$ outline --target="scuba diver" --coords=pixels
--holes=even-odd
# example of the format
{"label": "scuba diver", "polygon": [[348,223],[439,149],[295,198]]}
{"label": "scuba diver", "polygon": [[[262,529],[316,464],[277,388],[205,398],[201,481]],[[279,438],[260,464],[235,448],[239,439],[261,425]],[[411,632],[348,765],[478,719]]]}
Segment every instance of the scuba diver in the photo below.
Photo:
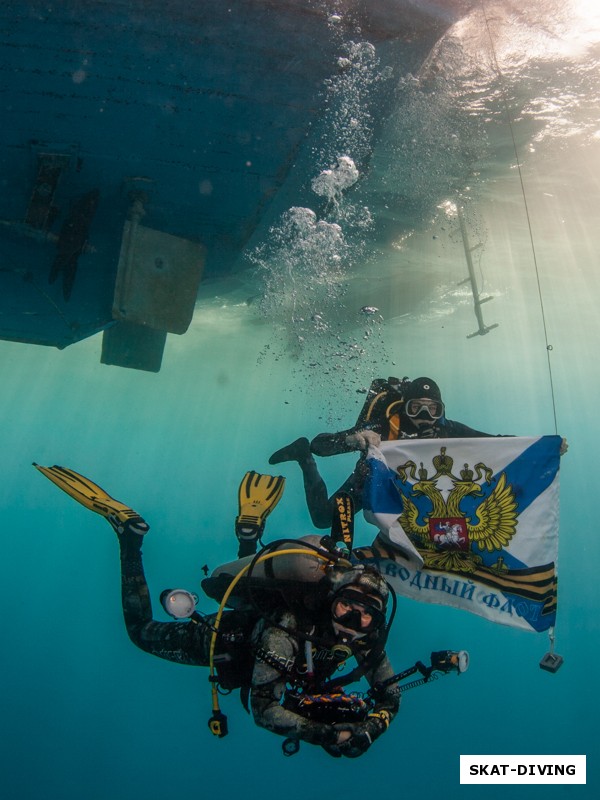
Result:
{"label": "scuba diver", "polygon": [[[175,622],[155,621],[142,561],[142,543],[150,527],[140,515],[82,475],[60,466],[35,468],[82,505],[106,518],[117,535],[120,552],[123,615],[128,635],[135,646],[155,656],[177,663],[209,667],[213,711],[208,725],[215,736],[227,735],[227,719],[219,707],[219,694],[239,687],[244,708],[250,707],[256,724],[284,738],[283,753],[293,756],[302,741],[321,746],[331,757],[360,757],[387,729],[399,710],[401,692],[447,673],[466,671],[469,656],[463,651],[432,652],[430,667],[420,662],[396,675],[384,650],[396,609],[395,595],[379,571],[351,561],[351,552],[336,546],[338,536],[351,546],[353,529],[348,517],[350,496],[338,497],[342,529],[332,525],[332,536],[276,541],[255,554],[219,568],[201,584],[207,595],[221,602],[217,614],[203,615],[194,610],[198,597],[183,589],[163,590],[160,603]],[[241,525],[247,533],[263,531],[265,519],[281,498],[284,480],[251,472],[241,481],[236,532]],[[364,694],[346,693],[343,687],[364,677],[371,688]],[[357,666],[342,677],[336,674],[351,657]],[[421,676],[401,687],[400,682],[416,674]]]}
{"label": "scuba diver", "polygon": [[[297,549],[331,566],[321,583],[304,585],[303,592],[311,600],[286,606],[281,602],[267,611],[250,606],[242,611],[223,611],[223,603],[217,614],[203,616],[194,610],[195,597],[184,590],[164,591],[161,598],[164,609],[178,621],[162,623],[153,619],[151,602],[142,561],[142,545],[149,526],[138,513],[111,497],[100,487],[77,472],[58,466],[34,467],[81,504],[106,518],[116,533],[120,551],[123,614],[128,635],[135,646],[155,656],[183,664],[210,666],[213,691],[213,713],[209,727],[218,736],[226,735],[226,719],[219,709],[216,689],[245,688],[256,724],[286,738],[287,754],[297,751],[299,740],[322,746],[332,757],[359,757],[388,727],[399,709],[400,692],[384,648],[387,634],[386,612],[390,590],[380,573],[347,563],[338,567],[339,559],[323,554],[317,557],[317,548],[294,540]],[[249,472],[240,486],[240,514],[235,526],[264,527],[264,520],[281,496],[283,481]],[[370,702],[344,693],[336,680],[331,686],[328,679],[353,655],[359,665],[350,677],[355,681],[364,675],[372,688]],[[263,495],[253,499],[251,487],[269,482],[280,486],[267,505]]]}
{"label": "scuba diver", "polygon": [[411,381],[406,377],[401,380],[391,377],[386,380],[376,378],[369,388],[366,400],[354,426],[341,432],[319,434],[309,443],[308,438],[302,437],[272,454],[268,462],[273,465],[289,461],[297,461],[302,471],[307,505],[313,524],[318,528],[327,528],[331,519],[335,494],[329,498],[325,483],[319,472],[314,456],[329,456],[361,450],[361,456],[353,472],[338,491],[350,493],[356,510],[362,509],[362,491],[366,475],[365,466],[366,453],[370,445],[378,447],[382,441],[417,438],[457,438],[490,437],[495,435],[475,430],[462,423],[447,419],[440,389],[431,378],[421,377]]}

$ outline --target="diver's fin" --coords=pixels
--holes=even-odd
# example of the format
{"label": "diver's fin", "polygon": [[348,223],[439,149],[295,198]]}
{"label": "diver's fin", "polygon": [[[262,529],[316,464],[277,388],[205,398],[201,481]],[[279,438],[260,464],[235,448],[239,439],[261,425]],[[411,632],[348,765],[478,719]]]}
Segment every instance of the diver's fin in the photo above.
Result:
{"label": "diver's fin", "polygon": [[312,456],[309,440],[305,437],[300,437],[288,445],[283,447],[272,454],[269,459],[269,464],[273,465],[285,462],[292,461],[304,462]]}
{"label": "diver's fin", "polygon": [[256,550],[256,544],[262,534],[268,516],[280,500],[284,490],[285,478],[281,476],[275,476],[263,475],[250,470],[243,478],[239,488],[239,512],[235,522],[235,531],[240,543],[238,557],[255,554]]}
{"label": "diver's fin", "polygon": [[100,487],[89,479],[72,470],[60,466],[42,467],[34,462],[33,465],[52,482],[78,502],[87,508],[105,517],[118,534],[128,529],[142,536],[149,530],[149,526],[137,512],[113,498]]}
{"label": "diver's fin", "polygon": [[334,495],[333,502],[333,512],[331,532],[331,538],[337,543],[342,543],[348,551],[352,551],[354,535],[354,504],[351,496],[348,492],[339,491]]}

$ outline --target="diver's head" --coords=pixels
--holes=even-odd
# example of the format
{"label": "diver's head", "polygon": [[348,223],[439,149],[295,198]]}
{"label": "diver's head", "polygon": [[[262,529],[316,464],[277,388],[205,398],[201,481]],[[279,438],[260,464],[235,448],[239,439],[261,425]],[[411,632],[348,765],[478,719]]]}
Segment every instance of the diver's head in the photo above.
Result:
{"label": "diver's head", "polygon": [[409,384],[404,394],[404,405],[403,414],[410,429],[411,425],[417,432],[422,429],[432,427],[444,414],[445,409],[442,401],[441,392],[437,384],[429,378],[423,377],[414,380]]}
{"label": "diver's head", "polygon": [[353,641],[375,635],[386,626],[386,610],[389,593],[389,588],[383,577],[375,570],[354,568],[335,575],[332,581],[332,588],[329,594],[332,627],[338,638],[348,641]]}

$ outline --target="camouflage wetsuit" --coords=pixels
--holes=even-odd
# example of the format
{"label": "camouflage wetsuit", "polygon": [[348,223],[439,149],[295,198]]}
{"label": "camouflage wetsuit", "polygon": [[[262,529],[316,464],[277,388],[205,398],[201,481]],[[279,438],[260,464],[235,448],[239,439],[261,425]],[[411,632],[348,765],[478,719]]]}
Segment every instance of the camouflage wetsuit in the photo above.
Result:
{"label": "camouflage wetsuit", "polygon": [[[121,553],[122,601],[125,623],[129,637],[136,646],[153,655],[178,663],[208,667],[211,633],[210,629],[192,622],[159,622],[153,620],[151,602],[142,564],[141,547],[144,538],[130,531],[118,536]],[[255,657],[250,690],[252,714],[258,725],[280,735],[324,746],[333,755],[337,755],[335,743],[340,729],[333,725],[309,720],[281,705],[286,686],[286,673]],[[303,652],[301,634],[291,633],[299,628],[296,619],[290,612],[284,612],[280,619],[287,631],[260,620],[252,632],[253,643],[259,653],[271,654],[270,664],[274,658],[296,663]],[[374,741],[387,727],[399,709],[400,693],[396,683],[381,693],[371,716],[354,728],[360,733],[366,733],[370,742]],[[316,633],[326,646],[315,654],[315,669],[318,679],[326,680],[339,668],[339,663],[327,657],[327,646],[337,643],[330,625],[330,630]],[[365,676],[371,685],[391,677],[393,670],[386,655],[382,652],[374,667],[365,669]],[[368,652],[357,649],[355,655],[359,663],[367,658]]]}
{"label": "camouflage wetsuit", "polygon": [[[281,705],[286,687],[285,675],[257,658],[252,676],[251,705],[255,721],[260,726],[280,735],[325,746],[332,755],[336,755],[335,747],[338,731],[344,727],[308,720]],[[269,652],[286,661],[303,666],[302,636],[287,632],[297,630],[298,624],[292,613],[285,613],[280,621],[287,630],[271,626],[261,621],[254,632],[260,652]],[[378,694],[375,707],[366,722],[357,726],[367,732],[371,742],[384,732],[398,711],[400,700],[400,692],[396,683]],[[313,656],[317,683],[327,681],[339,668],[339,662],[332,659],[327,645],[332,646],[337,642],[329,625],[329,630],[317,631],[323,646],[317,649]],[[365,665],[364,674],[371,687],[395,674],[386,654],[382,653],[373,666],[368,665],[369,651],[355,647],[352,652],[358,663]]]}

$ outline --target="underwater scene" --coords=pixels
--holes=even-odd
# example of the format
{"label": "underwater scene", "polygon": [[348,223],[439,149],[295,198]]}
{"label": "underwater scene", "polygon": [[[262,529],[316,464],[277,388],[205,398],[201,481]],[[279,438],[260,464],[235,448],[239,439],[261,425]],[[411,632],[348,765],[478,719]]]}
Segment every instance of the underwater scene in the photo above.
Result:
{"label": "underwater scene", "polygon": [[[7,0],[0,11],[3,126],[0,135],[0,397],[3,464],[1,582],[4,600],[0,705],[3,729],[1,796],[18,800],[161,800],[172,797],[363,798],[378,790],[390,797],[461,798],[479,790],[460,784],[459,755],[587,756],[586,784],[487,784],[485,797],[597,797],[600,786],[596,657],[600,657],[599,590],[594,515],[600,283],[600,7],[592,0],[179,0]],[[177,625],[160,604],[163,590],[184,589],[197,596],[197,614],[216,614],[220,601],[202,591],[202,580],[238,556],[244,525],[240,488],[248,471],[285,478],[285,487],[258,530],[262,544],[330,533],[328,523],[316,527],[305,498],[304,437],[354,430],[376,378],[402,387],[423,376],[429,383],[412,397],[432,398],[414,412],[432,414],[433,430],[447,418],[489,435],[565,438],[555,485],[559,487],[556,625],[527,629],[516,619],[491,619],[445,602],[420,602],[389,576],[398,603],[384,650],[397,673],[440,652],[469,652],[469,666],[405,691],[393,723],[372,729],[349,759],[305,739],[293,753],[282,752],[285,735],[255,722],[235,688],[217,699],[229,733],[214,736],[215,698],[207,667],[175,662],[167,646],[153,657],[131,642],[123,620],[119,544],[125,567],[125,593],[139,586],[139,543],[155,621]],[[312,450],[330,496],[366,458],[365,441],[345,442],[332,456]],[[371,548],[379,530],[359,509],[354,518],[354,548]],[[59,465],[93,481],[111,497],[92,501],[90,483],[74,485],[72,473],[43,473],[34,467]],[[386,606],[375,591],[375,606],[347,598],[351,613],[385,620]],[[461,471],[463,484],[487,458],[477,453]],[[328,594],[334,622],[367,626],[339,612]],[[288,459],[268,459],[291,442],[298,445]],[[286,652],[262,657],[270,669]],[[346,689],[367,693],[367,680]]]}

